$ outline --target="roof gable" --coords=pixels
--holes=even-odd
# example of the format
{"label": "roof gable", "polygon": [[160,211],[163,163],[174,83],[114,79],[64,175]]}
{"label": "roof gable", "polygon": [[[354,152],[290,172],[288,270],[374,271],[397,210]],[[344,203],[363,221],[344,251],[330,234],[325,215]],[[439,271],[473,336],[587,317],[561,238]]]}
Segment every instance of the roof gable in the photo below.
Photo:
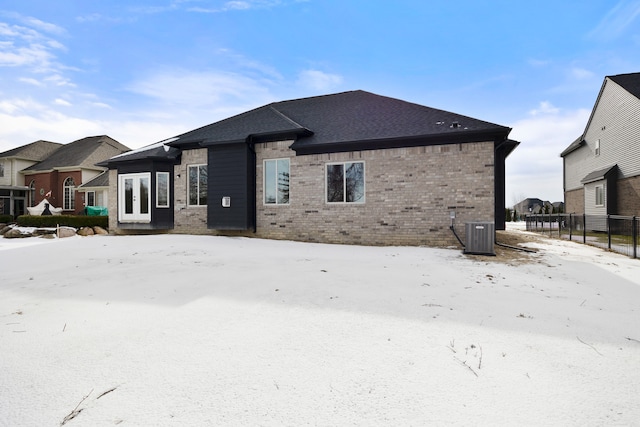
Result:
{"label": "roof gable", "polygon": [[51,155],[56,150],[63,146],[63,144],[42,140],[40,140],[0,153],[0,158],[6,158],[10,157],[19,158],[25,160],[36,161],[40,161]]}
{"label": "roof gable", "polygon": [[562,152],[561,152],[560,156],[563,157],[570,153],[574,151],[585,144],[584,139],[584,134],[582,134],[575,140]]}
{"label": "roof gable", "polygon": [[182,146],[191,143],[203,143],[210,144],[236,142],[243,142],[249,137],[259,137],[268,135],[287,134],[306,134],[310,131],[284,115],[275,108],[273,103],[265,106],[240,114],[183,134],[176,137],[176,141],[171,143],[172,146]]}
{"label": "roof gable", "polygon": [[[105,135],[99,136],[88,137],[63,145],[49,156],[40,162],[23,170],[26,172],[43,171],[61,168],[78,167],[78,168],[85,167],[93,168],[97,162],[129,150],[128,148],[117,141]],[[102,158],[96,160],[96,154]],[[100,155],[101,151],[107,155]]]}
{"label": "roof gable", "polygon": [[609,76],[610,79],[622,87],[637,98],[640,98],[640,73],[631,73],[627,74],[624,74]]}
{"label": "roof gable", "polygon": [[109,175],[108,171],[104,171],[89,181],[80,185],[78,188],[85,188],[104,187],[108,187],[109,183]]}

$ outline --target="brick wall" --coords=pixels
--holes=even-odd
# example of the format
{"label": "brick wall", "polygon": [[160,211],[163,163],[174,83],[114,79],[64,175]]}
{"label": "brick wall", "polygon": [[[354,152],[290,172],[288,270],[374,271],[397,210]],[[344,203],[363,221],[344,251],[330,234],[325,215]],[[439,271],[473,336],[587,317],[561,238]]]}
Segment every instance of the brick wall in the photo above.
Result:
{"label": "brick wall", "polygon": [[565,192],[565,213],[569,213],[584,214],[584,188],[579,189]]}
{"label": "brick wall", "polygon": [[109,188],[108,192],[109,194],[108,201],[109,223],[109,230],[111,234],[115,234],[117,229],[117,222],[118,212],[117,208],[118,196],[117,191],[118,171],[114,169],[110,169],[108,173],[109,173]]}
{"label": "brick wall", "polygon": [[206,147],[201,149],[185,150],[182,153],[182,159],[179,165],[174,166],[174,228],[171,232],[183,234],[217,234],[207,229],[207,206],[187,206],[187,196],[188,174],[187,169],[189,165],[207,164],[208,160]]}
{"label": "brick wall", "polygon": [[[494,221],[494,191],[493,142],[460,144],[315,155],[297,156],[288,147],[292,141],[257,145],[257,237],[298,240],[315,242],[378,245],[416,245],[449,246],[457,243],[449,228],[451,222],[449,212],[456,210],[456,228],[459,233],[464,230],[464,223],[471,220]],[[366,200],[365,204],[326,204],[325,199],[325,163],[343,161],[364,161]],[[263,159],[290,158],[290,202],[289,206],[263,205]]]}
{"label": "brick wall", "polygon": [[619,215],[632,216],[640,216],[640,176],[625,179],[621,179],[618,181],[617,194],[618,201],[617,212]]}

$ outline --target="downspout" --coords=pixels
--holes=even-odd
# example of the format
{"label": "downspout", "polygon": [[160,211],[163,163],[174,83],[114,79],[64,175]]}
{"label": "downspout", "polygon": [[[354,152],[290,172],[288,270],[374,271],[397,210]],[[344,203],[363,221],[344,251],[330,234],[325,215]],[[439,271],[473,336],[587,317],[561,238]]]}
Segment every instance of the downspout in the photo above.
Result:
{"label": "downspout", "polygon": [[253,233],[255,234],[257,231],[257,203],[256,196],[257,198],[256,183],[257,178],[256,175],[256,167],[257,155],[255,151],[255,143],[251,140],[254,138],[250,134],[245,141],[252,155],[251,170],[251,177],[252,175],[251,183],[252,203],[252,215]]}
{"label": "downspout", "polygon": [[[503,198],[503,202],[500,203],[500,207],[502,208],[502,213],[499,213],[497,208],[498,203],[496,198],[498,186],[499,185],[497,177],[497,161],[498,151],[509,141],[506,135],[503,141],[494,146],[494,225],[495,225],[499,214],[501,218],[505,217],[504,211],[506,203],[504,202],[505,194],[504,188],[506,184],[506,155],[501,164],[500,168],[502,175],[505,177],[502,179],[503,185],[503,191],[500,192]],[[494,229],[495,230],[498,228],[494,226]],[[504,220],[506,221],[506,217]]]}

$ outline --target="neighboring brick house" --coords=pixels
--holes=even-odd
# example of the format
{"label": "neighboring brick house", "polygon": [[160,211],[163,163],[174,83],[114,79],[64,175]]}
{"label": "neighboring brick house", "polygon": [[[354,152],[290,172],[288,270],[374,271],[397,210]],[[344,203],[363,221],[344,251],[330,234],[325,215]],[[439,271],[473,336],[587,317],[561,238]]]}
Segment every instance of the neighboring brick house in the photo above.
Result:
{"label": "neighboring brick house", "polygon": [[35,183],[25,183],[20,171],[42,161],[62,146],[62,144],[40,140],[35,142],[0,153],[0,214],[16,217],[25,213],[27,207],[36,205],[34,202],[36,195]]}
{"label": "neighboring brick house", "polygon": [[143,230],[179,233],[240,235],[315,242],[382,245],[454,245],[457,241],[450,229],[452,213],[459,232],[468,221],[489,221],[504,230],[504,159],[519,143],[508,139],[509,128],[464,116],[362,91],[341,93],[273,103],[183,134],[151,146],[118,156],[102,163],[110,168],[110,213],[110,231],[117,234]]}
{"label": "neighboring brick house", "polygon": [[129,148],[106,135],[83,138],[61,146],[43,160],[19,171],[26,185],[35,189],[35,199],[31,201],[34,206],[39,203],[46,197],[53,206],[63,208],[63,214],[71,214],[82,213],[87,203],[84,192],[78,195],[78,187],[83,184],[95,178],[107,169],[102,166],[97,166],[98,163],[129,150]]}
{"label": "neighboring brick house", "polygon": [[606,76],[583,134],[569,145],[562,153],[565,205],[565,212],[592,215],[613,214],[631,216],[640,216],[640,73]]}

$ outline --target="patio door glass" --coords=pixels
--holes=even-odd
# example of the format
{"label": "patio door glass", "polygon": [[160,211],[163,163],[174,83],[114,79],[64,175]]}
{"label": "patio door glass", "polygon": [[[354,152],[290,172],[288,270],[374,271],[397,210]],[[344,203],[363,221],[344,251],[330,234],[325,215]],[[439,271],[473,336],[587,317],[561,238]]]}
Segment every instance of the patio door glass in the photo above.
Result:
{"label": "patio door glass", "polygon": [[150,222],[151,218],[150,209],[151,200],[150,199],[150,173],[138,173],[136,174],[129,174],[119,175],[118,197],[119,201],[119,220],[122,222]]}

